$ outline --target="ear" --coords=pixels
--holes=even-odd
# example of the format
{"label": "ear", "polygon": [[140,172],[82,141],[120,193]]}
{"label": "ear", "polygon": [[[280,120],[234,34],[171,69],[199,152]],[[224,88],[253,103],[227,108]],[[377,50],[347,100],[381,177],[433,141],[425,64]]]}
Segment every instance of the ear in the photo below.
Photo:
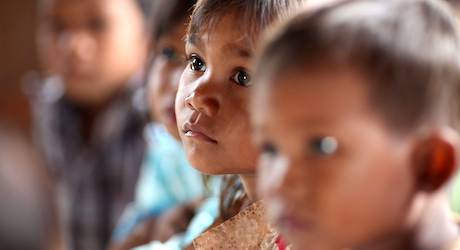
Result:
{"label": "ear", "polygon": [[433,192],[439,189],[448,182],[451,177],[455,174],[457,168],[458,158],[457,154],[458,150],[459,141],[457,132],[450,128],[442,128],[442,129],[426,134],[417,140],[413,156],[416,176],[416,181],[420,190],[428,192]]}

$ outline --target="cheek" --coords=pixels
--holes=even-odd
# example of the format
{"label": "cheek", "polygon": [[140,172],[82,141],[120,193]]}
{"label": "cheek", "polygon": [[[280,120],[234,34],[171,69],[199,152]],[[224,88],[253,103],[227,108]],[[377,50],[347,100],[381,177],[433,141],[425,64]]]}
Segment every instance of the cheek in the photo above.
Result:
{"label": "cheek", "polygon": [[399,156],[390,148],[376,148],[369,145],[349,160],[345,162],[338,162],[334,164],[340,168],[327,189],[323,189],[321,196],[326,197],[323,201],[323,206],[319,208],[325,223],[339,239],[357,242],[378,236],[402,222],[410,192],[411,181],[407,171],[407,167]]}
{"label": "cheek", "polygon": [[57,41],[53,35],[49,32],[43,31],[38,35],[38,48],[40,59],[43,64],[45,68],[45,69],[53,71],[57,70],[58,60],[59,60],[57,51],[58,49],[57,45]]}
{"label": "cheek", "polygon": [[187,71],[188,70],[184,70],[184,72],[182,75],[180,79],[180,83],[176,94],[175,105],[176,114],[178,115],[178,119],[181,119],[180,115],[183,110],[184,112],[186,108],[185,105],[185,100],[186,98],[189,94],[191,90],[190,83],[191,83],[193,79]]}
{"label": "cheek", "polygon": [[228,104],[223,104],[224,108],[222,109],[222,113],[220,117],[221,121],[221,128],[226,127],[221,136],[222,138],[226,138],[227,143],[226,144],[227,151],[230,152],[235,160],[240,160],[243,166],[248,166],[252,172],[254,171],[259,153],[255,145],[252,140],[252,130],[249,121],[249,116],[246,110],[234,104],[239,102],[232,102],[232,105]]}
{"label": "cheek", "polygon": [[161,79],[159,79],[159,87],[160,95],[165,98],[166,98],[168,102],[173,101],[176,99],[176,95],[178,90],[178,82],[180,81],[180,77],[177,77],[177,70],[174,66],[170,65],[164,65],[160,70],[159,74],[161,75]]}
{"label": "cheek", "polygon": [[162,65],[158,64],[154,64],[150,74],[150,78],[149,83],[150,94],[154,100],[152,101],[157,102],[158,102],[163,93],[162,93],[164,85],[164,72]]}

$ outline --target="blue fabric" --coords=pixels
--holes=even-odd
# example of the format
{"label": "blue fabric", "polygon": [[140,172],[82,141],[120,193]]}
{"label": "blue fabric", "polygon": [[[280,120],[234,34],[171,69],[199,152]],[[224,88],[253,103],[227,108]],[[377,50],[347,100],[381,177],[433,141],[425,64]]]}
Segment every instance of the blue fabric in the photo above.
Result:
{"label": "blue fabric", "polygon": [[[207,199],[199,209],[189,225],[185,233],[183,234],[176,235],[167,241],[163,243],[156,241],[150,243],[146,245],[135,248],[134,250],[179,250],[183,249],[192,243],[192,241],[211,226],[214,222],[218,215],[219,211],[219,199],[217,194],[214,195]],[[217,184],[219,182],[218,180],[213,184]]]}
{"label": "blue fabric", "polygon": [[201,197],[206,197],[209,193],[204,184],[202,175],[188,164],[185,153],[181,144],[174,139],[161,125],[155,124],[150,124],[146,130],[146,136],[148,140],[148,149],[141,171],[136,190],[135,201],[125,211],[114,233],[114,240],[119,241],[124,240],[134,229],[138,223],[148,218],[157,216],[169,209],[182,203]]}

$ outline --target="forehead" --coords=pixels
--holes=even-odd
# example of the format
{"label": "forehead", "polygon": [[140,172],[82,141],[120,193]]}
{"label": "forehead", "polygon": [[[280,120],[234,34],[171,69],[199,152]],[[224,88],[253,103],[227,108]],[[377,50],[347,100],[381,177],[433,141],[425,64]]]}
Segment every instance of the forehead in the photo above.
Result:
{"label": "forehead", "polygon": [[43,0],[41,7],[41,12],[48,15],[61,14],[64,16],[75,14],[82,14],[84,15],[102,13],[111,13],[118,8],[127,6],[127,4],[134,4],[133,0]]}
{"label": "forehead", "polygon": [[214,47],[220,47],[223,51],[234,52],[243,57],[248,57],[252,56],[254,48],[253,41],[252,43],[253,38],[258,36],[258,34],[248,34],[249,26],[242,25],[242,23],[237,14],[231,12],[220,17],[216,17],[216,19],[200,29],[197,33],[188,34],[187,41],[187,45],[190,45],[202,48],[213,46]]}
{"label": "forehead", "polygon": [[333,123],[342,119],[353,119],[353,117],[372,114],[370,106],[368,90],[366,87],[366,77],[359,71],[344,67],[319,67],[316,69],[308,68],[292,70],[284,73],[278,73],[261,80],[261,82],[256,83],[253,105],[255,109],[255,121],[261,125],[264,123],[272,123],[291,124],[307,122],[312,123]]}

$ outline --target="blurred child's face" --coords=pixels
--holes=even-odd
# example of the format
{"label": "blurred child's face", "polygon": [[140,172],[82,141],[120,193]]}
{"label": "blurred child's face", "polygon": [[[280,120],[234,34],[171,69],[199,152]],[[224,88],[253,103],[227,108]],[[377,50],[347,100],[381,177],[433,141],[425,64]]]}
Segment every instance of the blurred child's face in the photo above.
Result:
{"label": "blurred child's face", "polygon": [[181,74],[184,70],[186,62],[185,45],[183,40],[186,30],[185,20],[181,23],[172,31],[158,40],[156,48],[149,79],[150,96],[149,96],[151,115],[157,121],[165,125],[169,133],[179,140],[180,139],[177,124],[175,112],[175,100]]}
{"label": "blurred child's face", "polygon": [[203,172],[213,174],[223,174],[236,173],[241,174],[254,172],[258,154],[251,141],[248,111],[248,100],[251,66],[250,62],[252,49],[248,40],[247,34],[236,21],[235,15],[225,15],[212,28],[196,36],[196,38],[186,44],[186,52],[189,59],[189,63],[183,73],[176,101],[176,111],[179,132],[191,165]]}
{"label": "blurred child's face", "polygon": [[145,39],[143,17],[134,0],[45,0],[43,10],[39,32],[39,43],[40,53],[46,67],[53,73],[62,77],[66,85],[66,95],[70,98],[79,103],[87,105],[94,105],[105,101],[124,86],[131,76],[139,69],[143,62],[146,44]]}
{"label": "blurred child's face", "polygon": [[311,249],[336,250],[345,247],[361,246],[385,236],[389,233],[397,231],[404,222],[413,196],[415,181],[410,165],[409,139],[393,134],[370,104],[366,87],[366,79],[358,71],[328,67],[317,69],[293,70],[264,79],[265,83],[257,87],[255,93],[253,120],[255,127],[255,138],[263,151],[259,165],[258,190],[267,203],[270,217],[285,238],[293,244],[296,249]]}

